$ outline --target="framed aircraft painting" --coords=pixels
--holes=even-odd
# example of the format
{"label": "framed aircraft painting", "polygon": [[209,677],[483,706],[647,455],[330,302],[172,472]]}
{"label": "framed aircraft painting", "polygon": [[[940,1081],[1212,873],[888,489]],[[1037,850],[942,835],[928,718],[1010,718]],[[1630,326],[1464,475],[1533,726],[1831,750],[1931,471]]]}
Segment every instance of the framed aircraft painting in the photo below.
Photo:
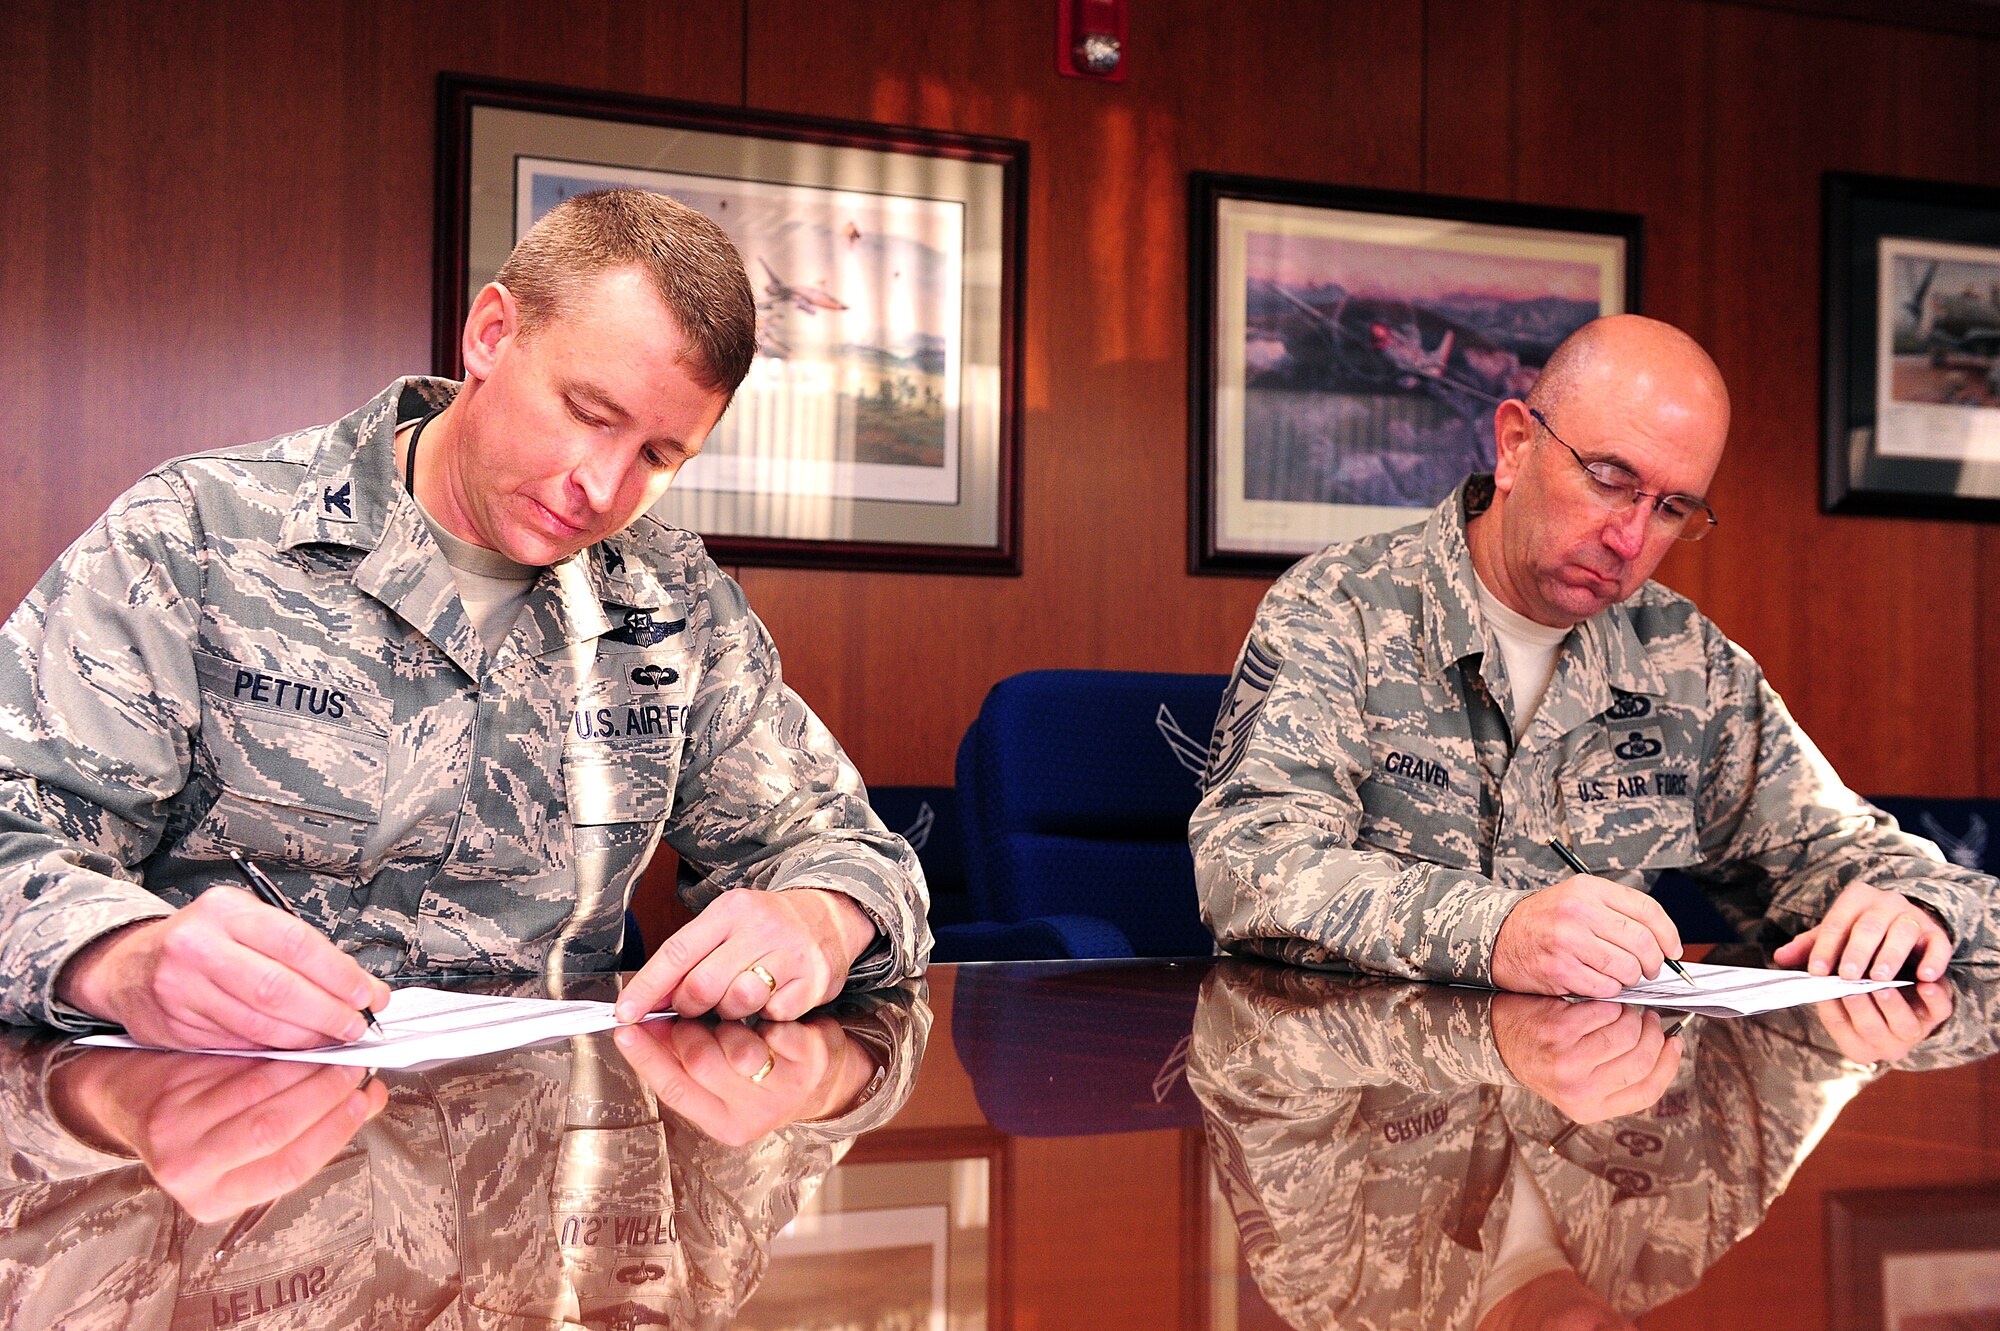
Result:
{"label": "framed aircraft painting", "polygon": [[1824,181],[1822,507],[1826,512],[1990,520],[2000,517],[2000,189],[1829,172]]}
{"label": "framed aircraft painting", "polygon": [[670,195],[716,220],[741,252],[758,307],[758,354],[726,414],[653,512],[661,520],[700,533],[721,563],[1018,574],[1019,325],[1026,148],[1017,141],[762,113],[444,74],[440,79],[438,263],[434,308],[434,360],[438,374],[459,375],[459,329],[474,297],[528,227],[568,196],[628,186]]}
{"label": "framed aircraft painting", "polygon": [[1199,173],[1190,180],[1190,570],[1268,576],[1324,545],[1417,522],[1468,474],[1492,470],[1494,406],[1526,392],[1561,338],[1594,317],[1637,309],[1642,218],[1629,215]]}

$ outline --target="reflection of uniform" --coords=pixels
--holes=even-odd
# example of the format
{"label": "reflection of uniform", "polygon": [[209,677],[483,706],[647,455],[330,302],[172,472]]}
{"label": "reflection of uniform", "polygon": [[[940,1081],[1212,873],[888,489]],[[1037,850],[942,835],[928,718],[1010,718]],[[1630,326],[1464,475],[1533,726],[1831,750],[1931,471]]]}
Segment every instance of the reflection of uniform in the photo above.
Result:
{"label": "reflection of uniform", "polygon": [[[1518,1157],[1553,1215],[1565,1264],[1622,1312],[1633,1316],[1692,1287],[1705,1269],[1758,1224],[1831,1118],[1873,1074],[1839,1056],[1811,1013],[1798,1009],[1751,1019],[1690,1024],[1681,1069],[1661,1099],[1645,1111],[1580,1128],[1553,1153],[1545,1148],[1569,1123],[1555,1108],[1518,1084],[1502,1062],[1488,1027],[1493,995],[1438,987],[1364,983],[1246,963],[1224,963],[1205,983],[1190,1055],[1189,1078],[1205,1108],[1218,1179],[1235,1213],[1245,1262],[1272,1308],[1300,1327],[1469,1327],[1519,1199],[1506,1183]],[[1936,1066],[1987,1053],[1999,984],[1960,994],[1954,1017],[1910,1061]]]}
{"label": "reflection of uniform", "polygon": [[1205,798],[1190,823],[1204,916],[1223,945],[1301,962],[1337,960],[1402,977],[1485,981],[1497,932],[1521,893],[1569,876],[1546,842],[1564,838],[1597,873],[1642,888],[1663,868],[1684,867],[1738,923],[1764,918],[1788,935],[1816,924],[1842,888],[1855,881],[1895,890],[1936,910],[1955,943],[1957,960],[2000,958],[1990,877],[1954,867],[1844,787],[1749,658],[1685,599],[1654,583],[1577,627],[1563,644],[1548,692],[1519,741],[1510,733],[1506,666],[1479,614],[1464,521],[1491,497],[1491,478],[1476,476],[1416,527],[1333,548],[1302,562],[1277,582],[1263,601],[1218,719]]}
{"label": "reflection of uniform", "polygon": [[451,572],[393,469],[393,428],[450,400],[449,382],[403,379],[346,419],[249,448],[180,459],[140,481],[46,575],[0,636],[0,1019],[61,1019],[49,991],[60,968],[83,943],[125,922],[163,914],[217,882],[233,882],[231,847],[266,862],[303,915],[374,972],[595,970],[616,963],[628,893],[662,835],[705,880],[684,890],[697,909],[727,888],[829,887],[852,896],[881,935],[853,969],[856,983],[886,983],[920,969],[929,950],[924,885],[914,854],[869,811],[858,776],[830,734],[782,680],[771,639],[696,537],[647,519],[544,572],[501,648],[487,653],[462,608]]}
{"label": "reflection of uniform", "polygon": [[764,1277],[770,1237],[792,1217],[857,1136],[889,1120],[911,1091],[931,1016],[923,1000],[899,988],[842,1001],[832,1015],[885,1062],[881,1088],[840,1119],[788,1126],[740,1149],[718,1143],[661,1108],[605,1035],[462,1061],[432,1072],[388,1072],[389,1105],[338,1157],[295,1192],[229,1220],[197,1224],[138,1165],[75,1142],[40,1099],[49,1066],[66,1048],[0,1039],[0,1301],[20,1327],[230,1327],[463,1326],[724,1327]]}

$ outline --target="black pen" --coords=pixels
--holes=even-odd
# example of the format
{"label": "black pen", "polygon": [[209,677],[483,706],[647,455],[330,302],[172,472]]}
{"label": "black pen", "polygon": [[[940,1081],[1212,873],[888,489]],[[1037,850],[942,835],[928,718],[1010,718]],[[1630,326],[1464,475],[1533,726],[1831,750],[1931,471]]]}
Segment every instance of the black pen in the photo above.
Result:
{"label": "black pen", "polygon": [[[280,894],[275,885],[261,869],[233,848],[228,852],[260,901],[297,919],[301,918],[295,908]],[[378,1020],[370,1008],[364,1007],[359,1009],[369,1028],[379,1035],[383,1034]]]}
{"label": "black pen", "polygon": [[[1560,841],[1552,839],[1545,844],[1575,873],[1588,876],[1591,872],[1571,850]],[[1671,958],[1663,958],[1667,966],[1692,987],[1699,988],[1688,973],[1679,962]]]}

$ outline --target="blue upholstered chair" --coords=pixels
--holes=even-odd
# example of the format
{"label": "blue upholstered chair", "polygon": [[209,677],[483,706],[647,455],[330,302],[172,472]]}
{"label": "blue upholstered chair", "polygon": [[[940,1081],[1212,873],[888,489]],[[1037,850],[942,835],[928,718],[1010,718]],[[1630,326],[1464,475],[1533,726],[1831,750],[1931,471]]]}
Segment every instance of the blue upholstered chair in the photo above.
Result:
{"label": "blue upholstered chair", "polygon": [[960,827],[958,793],[953,786],[869,786],[869,804],[890,830],[899,834],[911,845],[924,869],[930,896],[929,918],[933,927],[957,924],[973,919],[975,914],[967,888],[964,851]]}
{"label": "blue upholstered chair", "polygon": [[2000,874],[2000,846],[1990,832],[2000,825],[2000,800],[1906,796],[1871,796],[1869,801],[1895,818],[1903,830],[1937,843],[1949,862],[1989,874]]}
{"label": "blue upholstered chair", "polygon": [[869,802],[885,824],[911,844],[924,868],[930,897],[928,918],[937,943],[932,959],[941,963],[974,960],[1026,960],[1067,956],[1060,927],[1047,921],[998,922],[979,918],[968,887],[958,794],[954,787],[920,786],[870,786]]}
{"label": "blue upholstered chair", "polygon": [[629,908],[625,914],[625,927],[617,969],[624,971],[634,971],[643,967],[649,955],[636,915]]}
{"label": "blue upholstered chair", "polygon": [[1693,879],[1675,870],[1667,870],[1653,884],[1652,895],[1673,922],[1683,944],[1725,944],[1742,942],[1740,934],[1716,908]]}
{"label": "blue upholstered chair", "polygon": [[939,930],[939,960],[1207,955],[1213,944],[1198,915],[1187,830],[1226,676],[1050,669],[1017,675],[994,685],[958,750],[957,780],[968,884],[976,921]]}

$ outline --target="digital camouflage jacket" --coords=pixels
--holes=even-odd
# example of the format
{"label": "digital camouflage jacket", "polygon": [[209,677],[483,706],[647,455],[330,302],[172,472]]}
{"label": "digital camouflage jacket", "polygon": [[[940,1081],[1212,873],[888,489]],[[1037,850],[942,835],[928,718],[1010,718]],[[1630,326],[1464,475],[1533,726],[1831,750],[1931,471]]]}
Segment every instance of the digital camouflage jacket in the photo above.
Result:
{"label": "digital camouflage jacket", "polygon": [[725,890],[824,886],[848,893],[878,926],[878,941],[854,966],[853,985],[886,983],[921,970],[929,951],[924,881],[914,853],[871,813],[859,776],[830,733],[782,679],[773,641],[697,537],[649,518],[543,571],[507,640],[489,656],[462,607],[452,574],[392,463],[395,427],[448,402],[455,384],[405,378],[344,419],[256,445],[178,459],[147,475],[67,551],[0,631],[0,1019],[82,1023],[52,998],[59,969],[85,943],[127,922],[167,913],[216,883],[237,883],[231,849],[262,862],[304,917],[377,975],[607,969],[616,964],[630,889],[663,836],[683,857],[683,895],[696,910]]}
{"label": "digital camouflage jacket", "polygon": [[1858,882],[1898,891],[1934,910],[1955,942],[1955,961],[2000,961],[1992,878],[1957,867],[1846,788],[1747,655],[1683,597],[1655,583],[1576,627],[1560,647],[1554,677],[1525,734],[1511,733],[1505,664],[1479,612],[1465,526],[1491,496],[1491,477],[1473,477],[1418,525],[1328,549],[1295,565],[1265,595],[1225,696],[1191,833],[1203,917],[1224,947],[1304,963],[1340,963],[1397,977],[1485,982],[1501,923],[1523,894],[1569,876],[1547,842],[1564,839],[1596,874],[1644,889],[1666,868],[1685,870],[1740,928],[1760,921],[1786,937],[1815,925],[1844,886]]}

